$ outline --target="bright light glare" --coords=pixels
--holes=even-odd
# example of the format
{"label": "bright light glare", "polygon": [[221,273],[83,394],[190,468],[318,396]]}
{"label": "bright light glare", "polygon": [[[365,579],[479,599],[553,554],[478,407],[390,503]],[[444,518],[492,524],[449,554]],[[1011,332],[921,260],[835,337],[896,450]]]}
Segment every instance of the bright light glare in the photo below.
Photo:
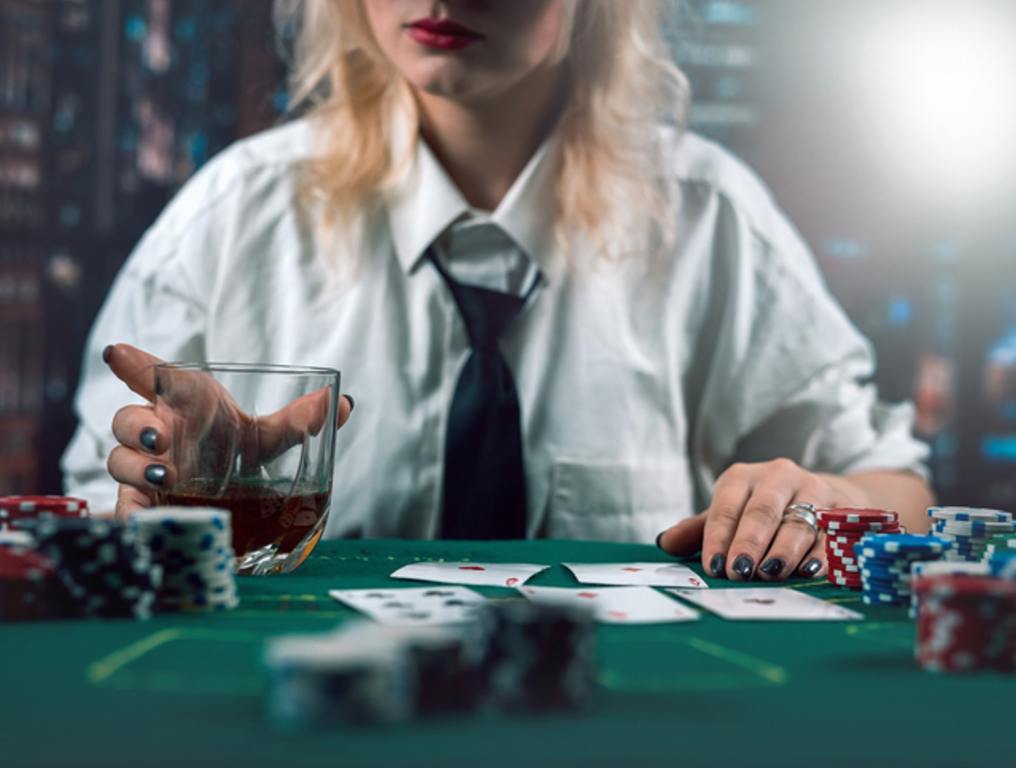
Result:
{"label": "bright light glare", "polygon": [[1013,181],[1010,177],[1016,170],[1016,19],[1011,9],[1003,13],[1001,4],[978,1],[926,2],[881,3],[861,52],[868,111],[860,121],[876,135],[888,175],[894,175],[910,189],[965,194],[985,194]]}

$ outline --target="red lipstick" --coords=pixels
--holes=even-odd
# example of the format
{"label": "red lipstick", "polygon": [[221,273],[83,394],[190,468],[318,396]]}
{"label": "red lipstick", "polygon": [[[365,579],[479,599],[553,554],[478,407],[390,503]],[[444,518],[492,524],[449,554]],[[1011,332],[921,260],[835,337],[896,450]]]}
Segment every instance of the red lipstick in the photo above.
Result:
{"label": "red lipstick", "polygon": [[413,22],[407,25],[408,34],[416,42],[424,47],[438,50],[451,51],[461,50],[483,39],[483,35],[453,21],[425,18]]}

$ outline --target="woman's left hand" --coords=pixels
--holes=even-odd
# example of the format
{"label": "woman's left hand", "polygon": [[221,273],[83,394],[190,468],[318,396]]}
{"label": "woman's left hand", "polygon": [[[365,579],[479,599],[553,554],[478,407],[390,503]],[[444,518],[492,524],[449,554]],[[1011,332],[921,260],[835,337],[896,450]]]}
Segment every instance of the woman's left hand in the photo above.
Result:
{"label": "woman's left hand", "polygon": [[804,521],[792,516],[784,519],[786,507],[796,503],[809,504],[817,508],[870,506],[865,490],[843,477],[808,472],[789,459],[780,458],[769,462],[733,464],[716,481],[711,506],[701,514],[684,520],[661,533],[657,544],[670,554],[688,556],[701,549],[702,564],[707,574],[745,581],[756,575],[765,580],[781,580],[796,574],[807,577],[818,577],[826,572],[826,560],[823,537]]}

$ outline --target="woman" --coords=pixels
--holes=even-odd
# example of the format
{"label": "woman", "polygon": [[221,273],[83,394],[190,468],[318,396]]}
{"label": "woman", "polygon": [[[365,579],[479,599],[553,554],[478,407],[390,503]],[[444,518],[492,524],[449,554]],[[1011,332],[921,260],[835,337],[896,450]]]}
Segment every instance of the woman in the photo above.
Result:
{"label": "woman", "polygon": [[233,146],[193,179],[145,236],[121,273],[91,334],[78,401],[81,425],[64,458],[68,491],[112,504],[121,516],[146,503],[173,468],[165,466],[166,430],[144,402],[120,409],[123,383],[150,397],[143,370],[153,357],[339,366],[356,402],[356,415],[340,434],[329,535],[493,537],[510,535],[653,541],[672,554],[701,553],[706,572],[735,579],[822,576],[825,558],[810,515],[795,503],[896,508],[910,529],[925,530],[923,508],[932,501],[921,464],[926,450],[910,437],[910,410],[881,405],[864,379],[873,372],[872,352],[823,287],[807,249],[752,174],[717,147],[681,130],[686,84],[665,56],[657,2],[600,0],[309,0],[279,8],[288,30],[299,14],[293,80],[296,99],[312,105],[306,117]]}

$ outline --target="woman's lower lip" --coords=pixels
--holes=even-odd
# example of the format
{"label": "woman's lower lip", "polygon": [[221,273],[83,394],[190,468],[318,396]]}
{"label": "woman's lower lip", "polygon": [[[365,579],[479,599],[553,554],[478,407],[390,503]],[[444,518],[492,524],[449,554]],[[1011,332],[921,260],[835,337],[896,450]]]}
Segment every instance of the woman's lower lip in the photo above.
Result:
{"label": "woman's lower lip", "polygon": [[408,27],[408,34],[417,43],[425,47],[450,51],[463,49],[479,41],[481,38],[462,35],[436,33],[419,27]]}

